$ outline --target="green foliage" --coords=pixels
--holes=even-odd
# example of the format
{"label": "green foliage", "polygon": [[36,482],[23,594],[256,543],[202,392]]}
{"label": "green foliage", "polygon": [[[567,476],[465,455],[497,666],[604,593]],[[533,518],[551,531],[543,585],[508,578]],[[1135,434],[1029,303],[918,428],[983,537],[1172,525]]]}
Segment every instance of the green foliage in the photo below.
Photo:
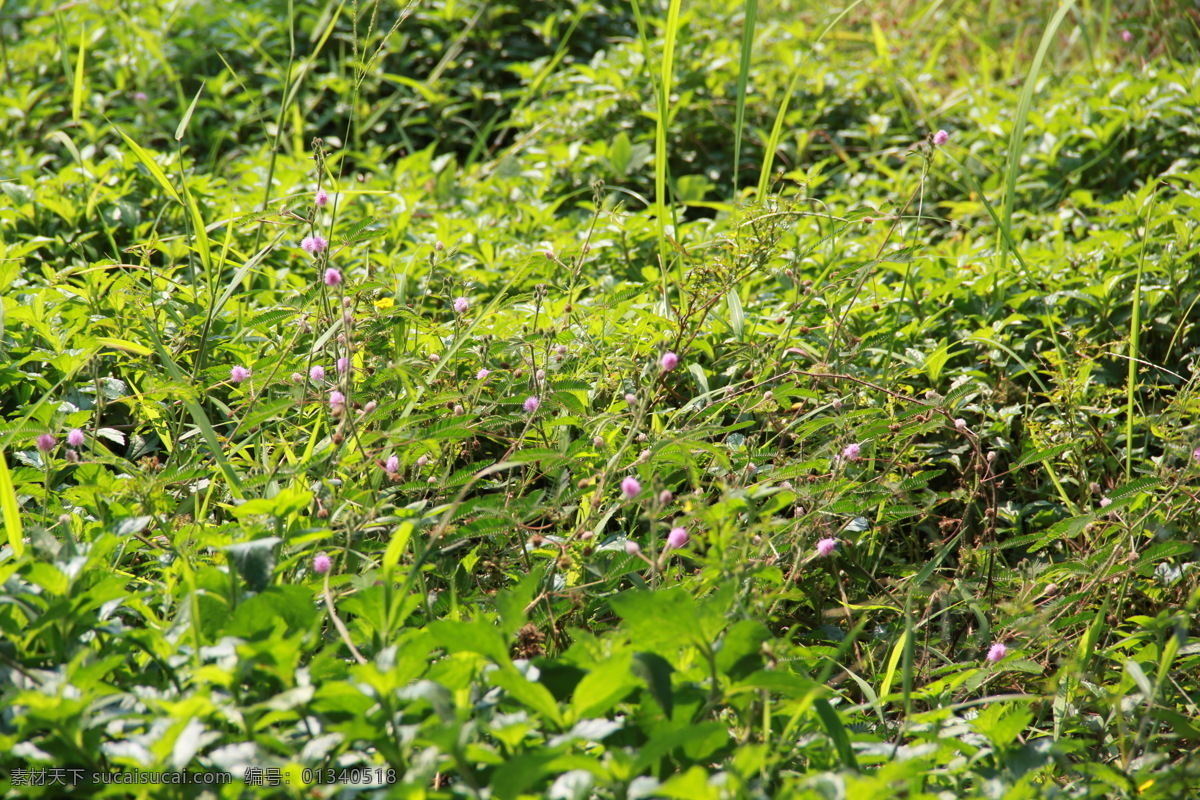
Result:
{"label": "green foliage", "polygon": [[60,797],[62,785],[34,785],[30,770],[172,771],[230,778],[220,786],[77,785],[82,795],[677,798],[1178,798],[1200,784],[1200,649],[1188,639],[1200,601],[1196,358],[1200,358],[1197,25],[1185,3],[870,3],[838,7],[782,2],[323,4],[1,3],[0,296],[0,791],[11,797]]}

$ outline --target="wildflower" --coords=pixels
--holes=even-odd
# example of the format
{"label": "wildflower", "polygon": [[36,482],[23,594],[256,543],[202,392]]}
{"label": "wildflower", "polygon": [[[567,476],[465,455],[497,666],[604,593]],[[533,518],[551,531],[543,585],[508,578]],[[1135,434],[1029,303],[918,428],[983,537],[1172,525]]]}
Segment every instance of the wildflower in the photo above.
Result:
{"label": "wildflower", "polygon": [[967,429],[967,422],[963,418],[958,418],[954,420],[954,425],[956,429],[960,432],[965,432]]}
{"label": "wildflower", "polygon": [[293,372],[290,377],[291,382],[295,384],[301,384],[304,380],[304,376],[298,372]]}
{"label": "wildflower", "polygon": [[[313,255],[319,254],[325,250],[328,244],[327,240],[318,234],[303,238],[300,248]],[[340,280],[340,273],[337,278]],[[326,277],[328,282],[328,273]]]}
{"label": "wildflower", "polygon": [[461,416],[464,412],[464,407],[460,404],[455,404],[453,408],[453,412],[455,416]]}
{"label": "wildflower", "polygon": [[346,373],[349,367],[349,362],[347,357],[342,357],[337,360],[337,364],[336,364],[338,373],[342,374]]}
{"label": "wildflower", "polygon": [[416,461],[417,467],[422,468],[426,466],[429,462],[429,456],[426,454],[422,454]]}
{"label": "wildflower", "polygon": [[1192,457],[1194,461],[1200,462],[1200,445],[1192,451]]}
{"label": "wildflower", "polygon": [[330,287],[334,287],[342,283],[343,277],[341,273],[338,269],[330,267],[325,270],[324,277],[324,283]]}
{"label": "wildflower", "polygon": [[606,443],[605,439],[600,436],[595,436],[592,441],[593,445],[598,449],[601,449],[605,447]]}
{"label": "wildflower", "polygon": [[249,369],[239,365],[232,367],[230,374],[230,378],[234,383],[239,383],[249,378],[252,372]]}
{"label": "wildflower", "polygon": [[939,146],[943,145],[949,140],[949,134],[944,130],[938,130],[933,137],[933,141],[934,145]]}
{"label": "wildflower", "polygon": [[998,662],[1004,658],[1007,652],[1007,649],[1005,645],[1001,643],[995,643],[990,648],[986,657],[987,661],[994,663]]}
{"label": "wildflower", "polygon": [[641,486],[639,481],[633,476],[628,476],[621,482],[621,489],[626,498],[632,499],[638,495],[641,491]]}
{"label": "wildflower", "polygon": [[435,364],[439,363],[441,359],[439,354],[435,353],[429,355],[430,362]]}
{"label": "wildflower", "polygon": [[670,504],[673,500],[673,493],[669,490],[664,489],[659,495],[659,500],[660,504],[665,505]]}
{"label": "wildflower", "polygon": [[323,575],[329,572],[332,566],[332,561],[329,556],[324,553],[318,553],[313,560],[313,570],[318,574]]}
{"label": "wildflower", "polygon": [[67,440],[69,446],[79,448],[85,443],[85,437],[83,433],[80,429],[73,429],[68,433]]}
{"label": "wildflower", "polygon": [[686,529],[679,527],[675,527],[669,533],[667,539],[667,545],[669,549],[677,549],[685,545],[689,539]]}
{"label": "wildflower", "polygon": [[668,352],[663,354],[660,360],[660,364],[662,371],[667,372],[673,370],[678,364],[679,360],[677,355],[673,352]]}
{"label": "wildflower", "polygon": [[363,414],[369,414],[375,411],[377,407],[377,403],[373,400],[367,402],[363,409]]}
{"label": "wildflower", "polygon": [[44,453],[48,453],[53,450],[56,444],[55,437],[49,433],[45,433],[38,436],[36,440],[36,446],[38,450]]}
{"label": "wildflower", "polygon": [[[627,393],[624,398],[626,403],[631,407],[637,405],[637,398],[635,394],[631,393]],[[1198,452],[1200,452],[1200,448],[1198,448]]]}
{"label": "wildflower", "polygon": [[846,446],[842,452],[842,457],[848,461],[858,461],[861,457],[861,446],[855,442]]}
{"label": "wildflower", "polygon": [[1122,41],[1126,43],[1130,43],[1133,39],[1133,35],[1130,31],[1126,29],[1121,32]]}
{"label": "wildflower", "polygon": [[461,314],[465,313],[469,307],[469,302],[465,297],[460,297],[455,300],[453,305],[456,313]]}
{"label": "wildflower", "polygon": [[145,92],[141,91],[137,91],[133,96],[134,100],[139,103],[144,103],[148,101],[148,96]]}
{"label": "wildflower", "polygon": [[540,404],[540,399],[536,396],[529,396],[524,402],[523,406],[525,411],[531,414],[535,412]]}
{"label": "wildflower", "polygon": [[398,456],[394,455],[389,456],[385,463],[384,468],[387,473],[394,474],[398,472],[399,464]]}
{"label": "wildflower", "polygon": [[491,372],[485,368],[481,368],[477,373],[476,378],[481,381],[486,379]]}
{"label": "wildflower", "polygon": [[828,557],[834,552],[838,544],[838,540],[834,538],[826,538],[818,541],[816,547],[818,556],[823,557]]}
{"label": "wildflower", "polygon": [[630,555],[637,555],[641,550],[640,546],[635,542],[631,540],[627,540],[624,547],[626,553]]}
{"label": "wildflower", "polygon": [[329,401],[331,412],[338,414],[344,410],[345,404],[345,397],[342,392],[335,390],[330,393]]}
{"label": "wildflower", "polygon": [[322,382],[325,378],[325,370],[322,366],[316,365],[310,369],[309,374],[310,379],[315,382]]}
{"label": "wildflower", "polygon": [[555,351],[556,355],[561,356],[565,356],[568,352],[568,347],[564,344],[560,344],[555,347]]}
{"label": "wildflower", "polygon": [[314,199],[315,205],[319,208],[325,207],[329,201],[328,193],[322,188],[318,188]]}
{"label": "wildflower", "polygon": [[1112,499],[1108,497],[1102,497],[1099,502],[1100,507],[1104,508],[1112,504]]}

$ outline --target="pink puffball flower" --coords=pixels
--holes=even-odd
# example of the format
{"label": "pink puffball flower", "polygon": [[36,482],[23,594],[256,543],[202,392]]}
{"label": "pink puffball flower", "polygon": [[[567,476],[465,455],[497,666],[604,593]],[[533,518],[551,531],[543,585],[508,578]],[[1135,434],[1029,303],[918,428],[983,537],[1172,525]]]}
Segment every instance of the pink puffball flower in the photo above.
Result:
{"label": "pink puffball flower", "polygon": [[679,527],[671,529],[667,537],[667,547],[670,549],[677,549],[682,547],[690,540],[686,529]]}
{"label": "pink puffball flower", "polygon": [[465,313],[469,308],[469,301],[464,297],[460,297],[455,300],[453,306],[456,313],[461,314]]}
{"label": "pink puffball flower", "polygon": [[624,398],[626,403],[631,407],[637,405],[637,398],[635,394],[631,393],[627,393]]}
{"label": "pink puffball flower", "polygon": [[838,544],[838,540],[834,538],[826,538],[818,541],[816,547],[817,554],[821,557],[829,557],[836,549]]}
{"label": "pink puffball flower", "polygon": [[428,454],[423,454],[415,461],[417,468],[423,468],[428,464],[430,460]]}
{"label": "pink puffball flower", "polygon": [[385,463],[384,468],[387,473],[392,474],[398,473],[399,465],[399,461],[398,456],[394,455],[389,456]]}
{"label": "pink puffball flower", "polygon": [[666,505],[672,502],[674,497],[672,491],[663,489],[659,495],[659,501],[661,505]]}
{"label": "pink puffball flower", "polygon": [[994,663],[1001,661],[1005,656],[1007,652],[1006,646],[1002,643],[995,643],[990,648],[986,657],[987,661]]}
{"label": "pink puffball flower", "polygon": [[77,448],[82,446],[85,441],[84,433],[79,429],[73,429],[68,433],[67,440],[69,446]]}
{"label": "pink puffball flower", "polygon": [[340,374],[344,374],[348,370],[349,366],[349,362],[347,357],[342,357],[337,360],[337,370]]}
{"label": "pink puffball flower", "polygon": [[933,141],[934,145],[939,146],[943,145],[949,140],[949,134],[944,130],[938,130],[933,137]]}
{"label": "pink puffball flower", "polygon": [[[301,248],[310,254],[315,255],[324,251],[328,245],[328,241],[323,237],[317,234],[303,238],[301,244]],[[340,281],[340,272],[337,277]],[[328,281],[328,273],[326,278]]]}
{"label": "pink puffball flower", "polygon": [[1128,30],[1123,30],[1121,33],[1121,38],[1124,43],[1128,43],[1132,42],[1133,38],[1133,34]]}
{"label": "pink puffball flower", "polygon": [[239,365],[232,367],[230,374],[230,380],[236,383],[239,383],[249,378],[252,372],[247,368]]}
{"label": "pink puffball flower", "polygon": [[325,189],[319,187],[314,198],[315,205],[319,208],[323,208],[329,203],[329,196]]}
{"label": "pink puffball flower", "polygon": [[332,561],[329,556],[324,553],[318,553],[313,560],[313,569],[317,574],[322,575],[327,574],[330,570],[332,566]]}
{"label": "pink puffball flower", "polygon": [[1200,445],[1192,451],[1192,457],[1194,461],[1200,462]]}
{"label": "pink puffball flower", "polygon": [[546,374],[544,370],[538,369],[535,374],[535,379],[540,382],[545,380]]}
{"label": "pink puffball flower", "polygon": [[660,360],[661,371],[668,372],[674,369],[679,364],[679,357],[673,352],[668,352],[663,354]]}
{"label": "pink puffball flower", "polygon": [[954,420],[954,425],[956,429],[960,432],[965,432],[967,429],[967,422],[963,418],[958,418]]}
{"label": "pink puffball flower", "polygon": [[48,453],[53,450],[56,444],[56,440],[54,436],[48,433],[39,435],[36,439],[36,448],[43,453]]}
{"label": "pink puffball flower", "polygon": [[343,393],[339,391],[335,390],[330,393],[329,402],[331,411],[336,414],[340,413],[344,411],[346,399]]}
{"label": "pink puffball flower", "polygon": [[481,381],[486,379],[491,372],[485,368],[481,368],[476,375],[476,379]]}
{"label": "pink puffball flower", "polygon": [[861,446],[855,442],[846,446],[842,452],[842,457],[848,461],[858,461],[861,457]]}
{"label": "pink puffball flower", "polygon": [[634,476],[628,476],[621,482],[621,489],[626,498],[632,499],[641,493],[641,484]]}
{"label": "pink puffball flower", "polygon": [[540,404],[540,399],[536,396],[530,396],[523,403],[524,410],[528,413],[532,414],[537,410]]}
{"label": "pink puffball flower", "polygon": [[341,273],[338,269],[330,267],[325,270],[323,281],[328,287],[334,287],[339,285],[342,283],[343,277]]}
{"label": "pink puffball flower", "polygon": [[635,555],[639,554],[641,550],[640,545],[632,540],[627,540],[624,546],[625,552],[630,555]]}
{"label": "pink puffball flower", "polygon": [[325,368],[319,365],[315,365],[310,369],[309,374],[310,379],[314,382],[322,382],[325,378]]}

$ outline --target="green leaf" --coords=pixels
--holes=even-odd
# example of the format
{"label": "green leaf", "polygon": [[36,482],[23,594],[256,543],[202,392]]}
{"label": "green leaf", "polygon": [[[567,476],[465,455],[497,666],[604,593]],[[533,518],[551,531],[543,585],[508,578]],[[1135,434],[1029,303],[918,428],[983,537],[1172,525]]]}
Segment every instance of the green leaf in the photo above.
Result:
{"label": "green leaf", "polygon": [[651,696],[663,711],[664,715],[669,719],[673,716],[674,703],[671,682],[671,675],[674,669],[667,661],[656,653],[650,652],[640,652],[635,654],[631,667],[632,673],[644,681]]}
{"label": "green leaf", "polygon": [[276,561],[276,547],[283,541],[278,537],[270,537],[243,543],[228,545],[222,548],[244,582],[253,591],[258,592],[264,590],[271,581]]}
{"label": "green leaf", "polygon": [[833,745],[844,767],[854,772],[858,772],[858,765],[846,730],[836,712],[827,700],[823,698],[818,698],[813,701],[813,707],[830,737]]}

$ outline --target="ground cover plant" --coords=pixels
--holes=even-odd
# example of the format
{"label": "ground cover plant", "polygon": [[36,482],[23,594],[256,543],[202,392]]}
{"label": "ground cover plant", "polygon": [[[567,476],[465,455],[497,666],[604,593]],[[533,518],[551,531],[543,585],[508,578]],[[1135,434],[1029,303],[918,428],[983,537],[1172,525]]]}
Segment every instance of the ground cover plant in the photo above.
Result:
{"label": "ground cover plant", "polygon": [[327,3],[104,0],[88,4],[0,3],[0,313],[0,511],[0,786],[8,797],[849,798],[1175,798],[1200,796],[1200,647],[1189,634],[1200,602],[1199,328],[1200,18],[1188,2],[785,2]]}

